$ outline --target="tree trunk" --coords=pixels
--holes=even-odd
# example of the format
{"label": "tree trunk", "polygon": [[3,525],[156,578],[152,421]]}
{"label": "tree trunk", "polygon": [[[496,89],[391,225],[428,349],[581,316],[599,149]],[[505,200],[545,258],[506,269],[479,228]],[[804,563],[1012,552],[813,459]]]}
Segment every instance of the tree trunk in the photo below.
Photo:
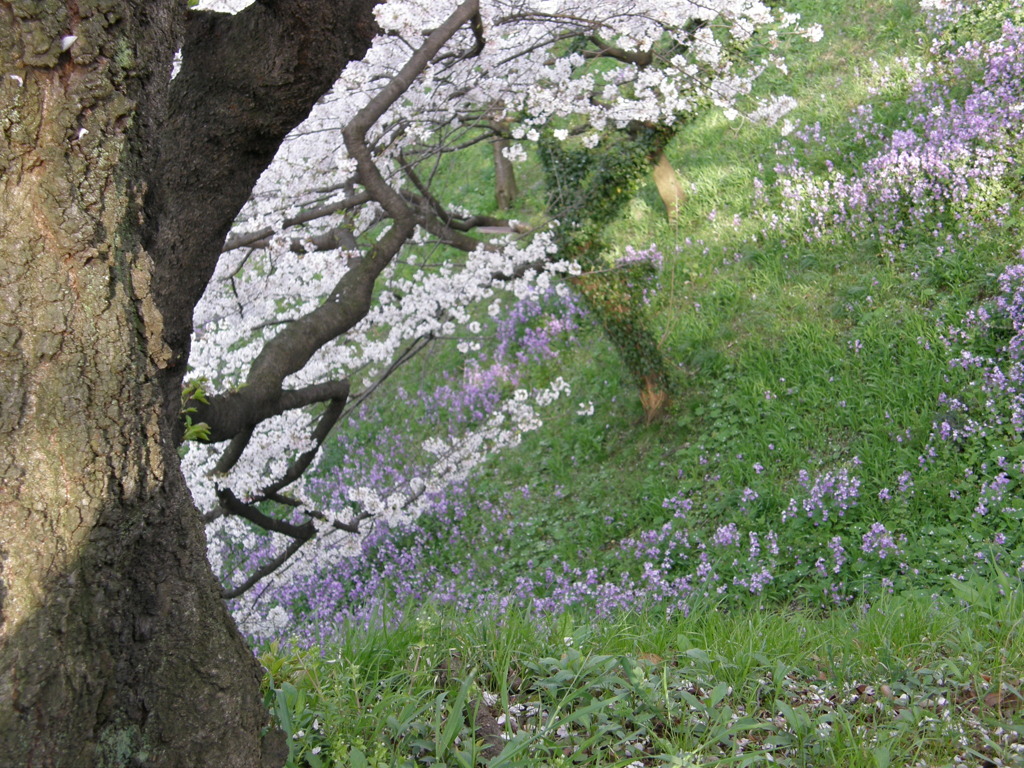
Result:
{"label": "tree trunk", "polygon": [[222,602],[206,561],[203,529],[179,470],[168,393],[163,321],[154,301],[153,260],[143,246],[143,200],[184,5],[174,0],[41,0],[0,2],[0,348],[0,763],[13,766],[257,766],[282,761],[279,742],[259,736],[268,719],[259,692],[259,667],[238,634]]}
{"label": "tree trunk", "polygon": [[568,148],[555,139],[543,139],[540,146],[540,156],[548,181],[548,206],[559,223],[556,229],[560,254],[578,261],[584,272],[572,280],[615,348],[639,391],[645,422],[651,423],[660,418],[671,404],[672,388],[671,370],[652,327],[642,285],[635,282],[642,277],[634,271],[637,267],[614,267],[605,260],[605,231],[635,194],[643,177],[657,163],[666,163],[664,149],[678,126],[636,126],[619,133],[610,135],[594,149]]}
{"label": "tree trunk", "polygon": [[504,150],[510,146],[506,131],[506,125],[496,120],[491,122],[491,126],[495,131],[496,137],[492,142],[492,151],[495,170],[495,192],[497,208],[508,211],[518,195],[518,191],[513,163],[504,155]]}
{"label": "tree trunk", "polygon": [[653,178],[660,197],[666,209],[667,218],[670,224],[677,224],[680,207],[685,203],[686,194],[681,183],[664,150],[659,153],[653,168]]}

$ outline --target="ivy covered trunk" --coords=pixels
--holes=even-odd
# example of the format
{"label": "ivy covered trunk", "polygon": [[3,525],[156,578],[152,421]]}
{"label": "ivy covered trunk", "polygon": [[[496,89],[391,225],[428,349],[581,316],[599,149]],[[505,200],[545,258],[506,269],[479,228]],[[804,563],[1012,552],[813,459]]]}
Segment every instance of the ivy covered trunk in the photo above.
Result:
{"label": "ivy covered trunk", "polygon": [[670,403],[673,384],[670,369],[653,329],[647,309],[645,291],[650,264],[612,265],[606,254],[605,230],[620,214],[625,204],[635,196],[640,185],[663,155],[663,150],[676,131],[674,127],[633,125],[624,131],[606,136],[595,149],[573,147],[551,138],[541,140],[540,154],[547,181],[549,209],[558,221],[556,232],[561,253],[579,263],[584,272],[572,281],[618,353],[639,392],[646,421],[651,422],[661,416]]}
{"label": "ivy covered trunk", "polygon": [[670,403],[672,382],[667,363],[659,343],[650,326],[650,320],[643,297],[644,272],[654,268],[646,265],[632,265],[624,268],[588,271],[573,279],[573,284],[601,325],[603,331],[618,353],[639,392],[640,399],[646,422],[650,423],[661,417]]}
{"label": "ivy covered trunk", "polygon": [[100,0],[0,0],[0,443],[0,764],[14,766],[258,766],[274,759],[274,737],[260,738],[267,719],[259,691],[260,669],[231,622],[206,561],[204,530],[181,475],[175,443],[178,373],[169,370],[162,315],[154,301],[153,260],[143,246],[142,208],[176,40],[185,12],[185,2]]}

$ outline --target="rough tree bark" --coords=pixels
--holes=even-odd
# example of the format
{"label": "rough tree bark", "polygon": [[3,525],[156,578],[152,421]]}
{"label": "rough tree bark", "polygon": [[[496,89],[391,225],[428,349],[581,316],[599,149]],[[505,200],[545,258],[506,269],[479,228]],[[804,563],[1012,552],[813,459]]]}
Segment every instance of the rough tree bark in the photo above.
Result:
{"label": "rough tree bark", "polygon": [[[255,766],[281,763],[280,740],[268,725],[258,688],[260,672],[224,607],[206,561],[204,532],[179,469],[180,397],[194,306],[209,278],[232,220],[288,130],[301,121],[349,60],[363,54],[373,32],[372,0],[261,0],[237,17],[186,11],[185,0],[0,0],[0,369],[0,763],[21,766]],[[177,79],[170,79],[172,55],[183,40],[186,64]]]}

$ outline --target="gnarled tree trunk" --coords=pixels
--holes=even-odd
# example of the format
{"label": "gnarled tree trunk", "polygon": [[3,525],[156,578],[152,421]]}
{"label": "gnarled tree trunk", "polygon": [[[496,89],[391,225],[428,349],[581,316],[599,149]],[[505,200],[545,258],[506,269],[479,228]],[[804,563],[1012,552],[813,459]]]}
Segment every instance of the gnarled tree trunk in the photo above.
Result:
{"label": "gnarled tree trunk", "polygon": [[[267,730],[257,664],[226,611],[207,563],[204,531],[181,474],[177,452],[179,399],[193,308],[211,272],[230,222],[287,131],[302,119],[349,59],[365,50],[371,3],[336,0],[261,0],[241,18],[187,12],[184,0],[0,0],[0,391],[0,764],[15,766],[257,766],[283,763],[280,734]],[[202,133],[202,101],[224,105],[226,83],[238,93],[278,92],[281,116],[254,99]],[[217,208],[200,197],[188,208],[187,174],[205,172],[230,188],[231,200]],[[170,80],[171,58],[182,39],[207,48],[196,57],[207,78]],[[259,134],[259,146],[226,151],[209,131],[233,132],[240,145]],[[192,143],[189,167],[173,157],[186,135]],[[245,51],[217,49],[243,40],[257,52],[246,69]],[[268,72],[265,59],[274,55],[281,65]],[[216,62],[233,67],[227,77]]]}
{"label": "gnarled tree trunk", "polygon": [[232,625],[206,561],[204,533],[179,469],[160,380],[168,359],[152,285],[153,259],[141,246],[142,202],[154,111],[160,108],[173,48],[178,15],[173,3],[149,3],[144,14],[135,9],[82,10],[51,2],[27,15],[24,6],[0,3],[2,121],[0,215],[4,284],[0,313],[2,412],[0,419],[0,471],[3,528],[0,537],[0,754],[6,764],[29,766],[176,765],[259,765],[261,728],[268,721],[260,700],[258,665]]}

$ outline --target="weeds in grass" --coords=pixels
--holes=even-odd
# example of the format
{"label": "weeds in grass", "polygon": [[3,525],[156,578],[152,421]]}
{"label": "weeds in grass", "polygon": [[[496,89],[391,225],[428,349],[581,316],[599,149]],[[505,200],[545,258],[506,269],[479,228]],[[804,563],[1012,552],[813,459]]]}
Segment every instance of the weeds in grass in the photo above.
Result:
{"label": "weeds in grass", "polygon": [[1024,728],[1020,724],[1024,647],[1021,623],[1024,593],[999,594],[978,580],[973,602],[947,604],[927,598],[887,598],[868,611],[858,605],[824,614],[797,611],[721,614],[708,607],[667,623],[660,613],[626,613],[597,626],[583,613],[540,622],[526,612],[508,611],[500,621],[439,609],[384,629],[348,631],[340,645],[321,648],[321,653],[269,651],[262,659],[268,665],[267,696],[292,739],[291,766],[351,765],[383,766],[692,765],[782,765],[919,766],[1024,764]]}

